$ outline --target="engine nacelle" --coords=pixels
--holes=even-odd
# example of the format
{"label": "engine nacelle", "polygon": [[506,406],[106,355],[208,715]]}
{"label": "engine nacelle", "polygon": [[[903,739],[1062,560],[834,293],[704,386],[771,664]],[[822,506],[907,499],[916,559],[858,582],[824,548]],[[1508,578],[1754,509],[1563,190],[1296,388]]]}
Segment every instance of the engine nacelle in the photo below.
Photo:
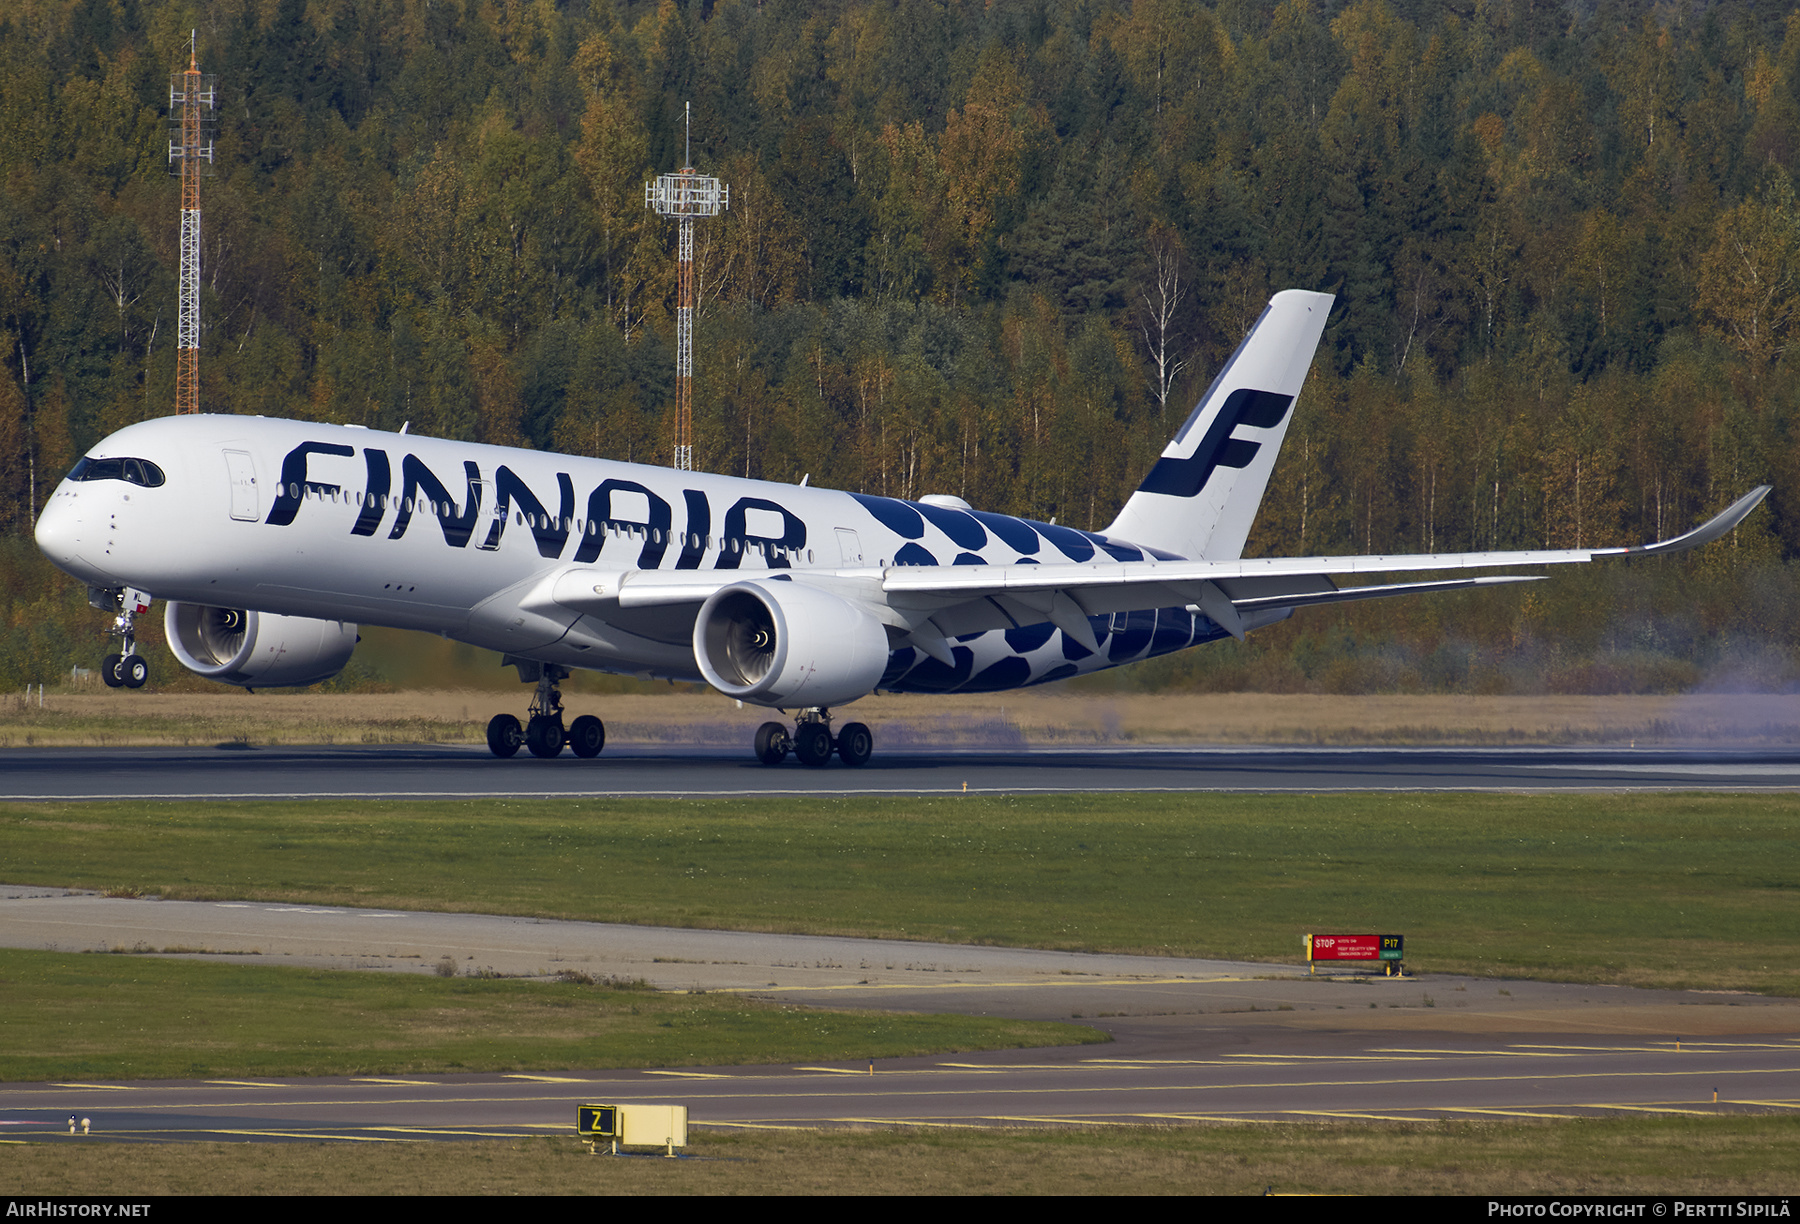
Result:
{"label": "engine nacelle", "polygon": [[695,623],[693,642],[696,661],[709,684],[728,696],[765,706],[788,707],[835,706],[871,693],[886,669],[890,649],[885,627],[867,611],[833,595],[798,582],[762,579],[740,582],[718,590],[702,605]]}
{"label": "engine nacelle", "polygon": [[346,622],[278,615],[170,601],[165,612],[165,630],[169,646],[180,663],[193,672],[218,682],[247,687],[307,686],[332,678],[348,663],[358,639],[357,626]]}

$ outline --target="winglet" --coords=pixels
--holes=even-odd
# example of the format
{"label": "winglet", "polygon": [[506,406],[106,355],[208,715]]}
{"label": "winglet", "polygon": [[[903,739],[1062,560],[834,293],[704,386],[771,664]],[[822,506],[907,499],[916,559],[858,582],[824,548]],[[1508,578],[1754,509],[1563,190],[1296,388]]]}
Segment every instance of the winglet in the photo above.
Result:
{"label": "winglet", "polygon": [[1737,527],[1764,499],[1773,487],[1769,485],[1762,485],[1755,488],[1706,523],[1686,533],[1668,540],[1649,544],[1616,549],[1596,550],[1596,555],[1624,555],[1631,556],[1664,555],[1682,552],[1715,541]]}

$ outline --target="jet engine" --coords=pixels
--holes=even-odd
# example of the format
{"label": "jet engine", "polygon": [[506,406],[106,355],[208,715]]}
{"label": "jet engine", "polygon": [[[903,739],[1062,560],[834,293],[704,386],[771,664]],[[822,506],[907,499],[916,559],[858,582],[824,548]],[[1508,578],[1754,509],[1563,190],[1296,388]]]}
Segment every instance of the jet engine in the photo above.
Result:
{"label": "jet engine", "polygon": [[803,707],[840,705],[871,693],[886,669],[889,651],[886,629],[870,612],[824,591],[796,582],[776,579],[740,582],[720,589],[704,602],[696,618],[693,641],[696,660],[706,680],[725,695],[764,706]]}
{"label": "jet engine", "polygon": [[170,601],[166,607],[165,628],[168,644],[180,663],[197,674],[219,682],[246,687],[305,686],[326,680],[340,672],[349,660],[358,640],[357,625],[338,621],[288,616]]}

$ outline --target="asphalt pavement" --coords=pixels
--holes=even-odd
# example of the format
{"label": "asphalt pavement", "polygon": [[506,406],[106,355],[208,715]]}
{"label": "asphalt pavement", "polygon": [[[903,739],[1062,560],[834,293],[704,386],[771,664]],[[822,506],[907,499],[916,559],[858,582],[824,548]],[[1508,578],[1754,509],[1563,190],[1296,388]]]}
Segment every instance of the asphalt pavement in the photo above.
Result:
{"label": "asphalt pavement", "polygon": [[248,747],[236,744],[191,748],[31,748],[0,751],[0,799],[452,798],[517,797],[869,795],[1182,791],[1471,791],[1800,790],[1800,749],[1652,748],[1105,748],[971,751],[882,750],[864,767],[759,764],[742,745],[715,749],[619,748],[592,759],[493,758],[485,748],[461,745]]}

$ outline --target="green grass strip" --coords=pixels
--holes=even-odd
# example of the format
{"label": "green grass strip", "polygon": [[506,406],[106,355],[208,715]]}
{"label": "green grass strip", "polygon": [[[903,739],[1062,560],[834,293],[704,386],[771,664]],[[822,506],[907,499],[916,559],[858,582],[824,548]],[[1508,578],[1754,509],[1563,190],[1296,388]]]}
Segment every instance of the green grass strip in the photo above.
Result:
{"label": "green grass strip", "polygon": [[1297,962],[1307,930],[1402,932],[1412,966],[1429,971],[1800,994],[1800,967],[1786,953],[1800,919],[1800,805],[1789,795],[1237,795],[1183,794],[901,799],[609,800],[431,802],[110,803],[0,806],[5,881],[134,891],[178,898],[237,898],[528,915],[591,920]]}
{"label": "green grass strip", "polygon": [[731,995],[678,995],[592,985],[244,966],[152,957],[0,950],[0,1081],[427,1073],[769,1063],[856,1059],[1105,1041],[1100,1033],[1075,1025],[953,1016],[821,1011],[762,1003]]}

